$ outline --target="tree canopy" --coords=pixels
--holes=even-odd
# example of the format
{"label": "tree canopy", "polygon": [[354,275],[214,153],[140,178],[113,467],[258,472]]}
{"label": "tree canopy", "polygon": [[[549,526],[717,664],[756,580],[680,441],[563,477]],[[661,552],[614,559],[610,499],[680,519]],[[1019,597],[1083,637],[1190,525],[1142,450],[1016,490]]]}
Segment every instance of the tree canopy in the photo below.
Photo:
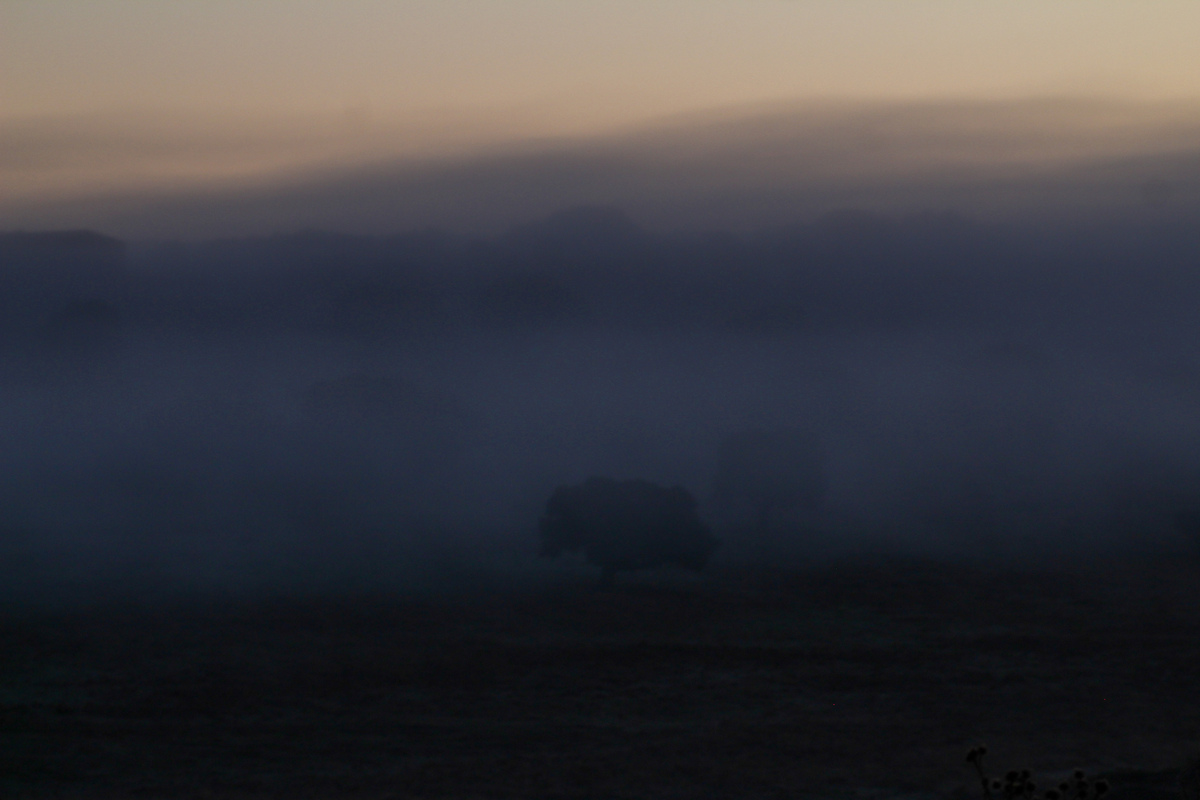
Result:
{"label": "tree canopy", "polygon": [[558,487],[549,499],[539,525],[542,556],[554,557],[564,553],[583,552],[588,562],[602,568],[609,581],[617,572],[675,566],[696,570],[703,569],[718,543],[696,512],[697,503],[692,494],[681,486],[667,488],[645,480],[620,481],[593,476],[583,484]]}

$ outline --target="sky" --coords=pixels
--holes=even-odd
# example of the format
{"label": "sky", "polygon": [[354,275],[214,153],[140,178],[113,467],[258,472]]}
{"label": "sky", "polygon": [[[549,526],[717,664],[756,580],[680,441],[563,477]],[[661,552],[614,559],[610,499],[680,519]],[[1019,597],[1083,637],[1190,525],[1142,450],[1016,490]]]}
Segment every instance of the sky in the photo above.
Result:
{"label": "sky", "polygon": [[[1200,26],[1200,6],[1189,2],[951,2],[947,0],[804,2],[800,0],[674,0],[567,3],[544,0],[379,2],[375,0],[208,0],[79,2],[75,0],[3,0],[0,14],[0,228],[97,223],[121,233],[151,233],[153,226],[107,219],[94,210],[115,198],[152,198],[257,187],[386,162],[408,164],[605,140],[718,120],[740,119],[820,104],[1006,104],[1044,98],[1121,103],[1115,126],[1144,125],[1136,137],[1158,150],[1162,119],[1190,118],[1183,135],[1174,127],[1166,140],[1189,136],[1200,91],[1200,55],[1191,36]],[[1048,133],[1045,117],[1015,127],[1063,140],[1104,138],[1114,123],[1103,115],[1059,113]],[[187,226],[175,225],[161,233],[188,233]]]}
{"label": "sky", "polygon": [[[695,494],[732,560],[862,547],[1005,557],[1085,549],[1185,552],[1177,515],[1200,519],[1200,325],[1200,223],[1200,3],[895,1],[488,2],[0,0],[0,506],[0,562],[34,591],[43,576],[189,575],[197,581],[324,581],[330,558],[352,578],[383,564],[414,570],[483,552],[530,570],[537,519],[552,489],[597,475],[682,485]],[[822,506],[755,540],[741,511],[710,502],[722,443],[752,431],[816,437],[830,488]]]}

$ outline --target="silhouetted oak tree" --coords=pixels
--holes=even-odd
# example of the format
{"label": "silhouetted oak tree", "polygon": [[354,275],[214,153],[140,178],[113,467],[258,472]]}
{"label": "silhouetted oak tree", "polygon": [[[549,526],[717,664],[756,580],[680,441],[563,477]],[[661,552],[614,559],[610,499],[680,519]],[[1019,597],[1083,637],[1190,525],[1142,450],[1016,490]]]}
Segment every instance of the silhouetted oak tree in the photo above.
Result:
{"label": "silhouetted oak tree", "polygon": [[666,488],[644,480],[619,481],[593,476],[583,484],[558,487],[549,499],[539,525],[542,556],[555,557],[565,552],[583,552],[588,562],[601,568],[604,573],[603,582],[610,585],[619,571],[677,566],[699,571],[704,567],[718,542],[697,515],[695,498],[683,487]]}

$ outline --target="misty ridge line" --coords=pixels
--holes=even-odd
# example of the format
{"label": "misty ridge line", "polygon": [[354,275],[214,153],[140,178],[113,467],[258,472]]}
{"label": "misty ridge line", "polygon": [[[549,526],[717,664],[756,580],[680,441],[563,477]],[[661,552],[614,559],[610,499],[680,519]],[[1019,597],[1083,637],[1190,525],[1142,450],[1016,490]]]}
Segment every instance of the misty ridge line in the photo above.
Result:
{"label": "misty ridge line", "polygon": [[[993,219],[1056,219],[1106,214],[1194,213],[1200,202],[1200,107],[1192,103],[1144,103],[1065,97],[1017,101],[813,102],[682,115],[614,134],[533,136],[499,132],[489,145],[490,122],[457,152],[419,149],[428,136],[387,127],[341,133],[331,122],[281,129],[278,124],[225,129],[213,121],[200,121],[197,131],[179,131],[180,123],[122,125],[119,121],[55,123],[12,121],[0,127],[6,190],[0,210],[8,228],[88,227],[140,239],[264,234],[310,227],[379,234],[430,226],[492,236],[512,225],[576,205],[616,205],[653,230],[756,229],[851,206],[898,214],[942,208]],[[71,175],[85,176],[91,164],[104,164],[105,172],[71,186]],[[396,156],[395,147],[417,147]]]}

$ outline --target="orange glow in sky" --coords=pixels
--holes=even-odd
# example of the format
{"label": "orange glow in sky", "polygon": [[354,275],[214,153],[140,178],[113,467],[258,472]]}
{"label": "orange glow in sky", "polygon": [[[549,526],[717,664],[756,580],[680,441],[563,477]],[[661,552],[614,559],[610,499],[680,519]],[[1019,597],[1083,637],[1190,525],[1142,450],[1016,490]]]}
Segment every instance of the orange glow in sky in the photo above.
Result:
{"label": "orange glow in sky", "polygon": [[0,6],[0,114],[12,117],[157,109],[222,114],[334,112],[391,118],[466,111],[521,115],[538,109],[559,124],[603,127],[680,111],[810,97],[1006,97],[1078,93],[1149,97],[1200,97],[1200,48],[1195,47],[1200,5],[1186,0],[1130,3],[927,0],[609,0],[603,3],[565,3],[558,0],[336,0],[108,0],[100,4],[69,0],[9,0]]}
{"label": "orange glow in sky", "polygon": [[586,3],[557,0],[124,0],[6,0],[0,4],[0,209],[31,200],[153,187],[220,184],[399,158],[443,157],[538,140],[622,135],[703,114],[748,115],[782,104],[812,102],[1007,102],[1035,98],[1099,98],[1163,106],[1200,101],[1200,3],[1182,0],[1101,3],[1089,0],[610,0]]}

